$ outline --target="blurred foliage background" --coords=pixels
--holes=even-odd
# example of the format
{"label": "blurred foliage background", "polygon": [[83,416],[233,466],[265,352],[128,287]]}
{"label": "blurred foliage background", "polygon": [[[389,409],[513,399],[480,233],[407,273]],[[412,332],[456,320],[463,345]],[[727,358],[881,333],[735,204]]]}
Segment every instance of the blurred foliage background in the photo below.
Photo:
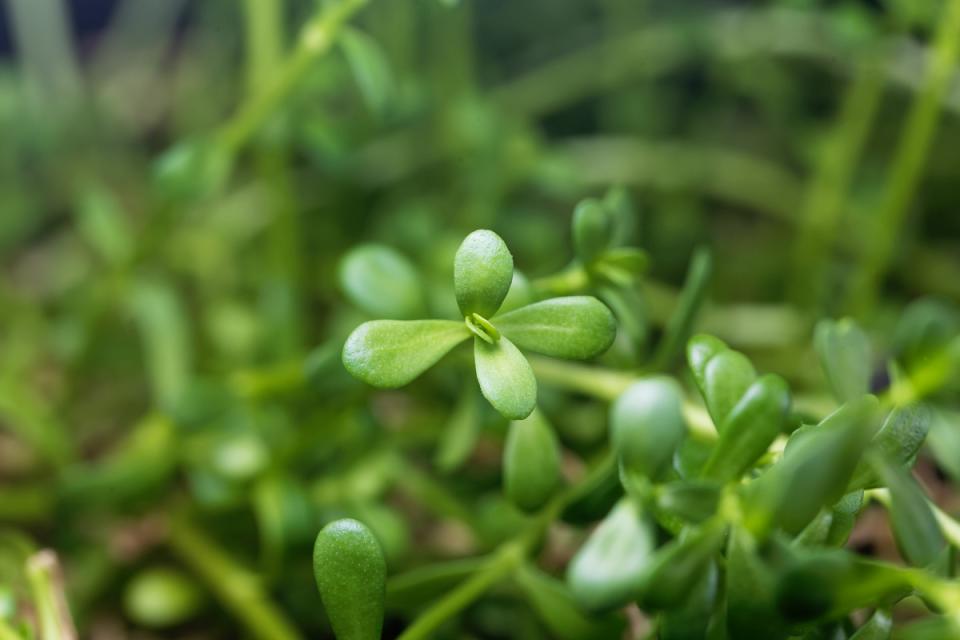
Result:
{"label": "blurred foliage background", "polygon": [[[500,496],[499,459],[505,424],[487,409],[456,409],[460,374],[432,373],[402,392],[372,393],[343,373],[338,353],[346,332],[371,315],[339,285],[338,263],[350,247],[366,241],[391,245],[414,262],[435,317],[456,317],[450,263],[459,241],[473,228],[492,228],[505,238],[521,271],[533,278],[559,271],[570,261],[569,217],[577,200],[623,186],[637,212],[633,239],[650,254],[651,271],[640,287],[652,337],[669,317],[695,247],[706,244],[715,257],[711,296],[698,324],[788,379],[813,407],[825,388],[809,343],[815,319],[851,313],[891,352],[945,343],[960,327],[960,78],[956,64],[960,11],[939,0],[525,0],[205,0],[5,0],[0,41],[0,543],[0,617],[26,598],[23,559],[44,546],[58,552],[71,610],[82,637],[321,637],[328,632],[313,584],[308,552],[319,525],[339,516],[367,521],[383,542],[392,574],[434,559],[472,555],[506,538],[522,519]],[[960,424],[956,381],[938,393],[941,417],[919,471],[944,509],[960,509],[948,479],[960,477]],[[605,407],[543,390],[574,468],[606,446]],[[540,637],[546,633],[514,593],[504,592],[475,606],[462,624],[471,637]],[[456,469],[437,470],[432,458],[452,417],[479,410],[483,428]],[[386,635],[393,636],[421,603],[393,602]],[[867,529],[853,540],[881,556],[897,553]],[[562,567],[565,545],[545,565]]]}

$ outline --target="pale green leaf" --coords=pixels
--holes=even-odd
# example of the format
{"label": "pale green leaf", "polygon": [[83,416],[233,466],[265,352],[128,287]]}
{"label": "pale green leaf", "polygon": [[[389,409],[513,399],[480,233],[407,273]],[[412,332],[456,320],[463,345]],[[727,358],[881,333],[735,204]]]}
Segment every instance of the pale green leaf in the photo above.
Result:
{"label": "pale green leaf", "polygon": [[494,323],[499,330],[522,348],[555,357],[585,359],[598,355],[608,349],[616,335],[616,323],[612,313],[601,301],[589,296],[570,296],[541,301],[496,317]]}
{"label": "pale green leaf", "polygon": [[471,334],[462,322],[442,320],[377,320],[362,324],[349,336],[344,346],[342,356],[345,367],[353,376],[373,386],[383,388],[395,388],[408,384]]}
{"label": "pale green leaf", "polygon": [[505,337],[501,337],[496,343],[490,344],[476,337],[474,341],[477,378],[483,395],[498,412],[508,419],[519,420],[527,417],[535,409],[537,393],[537,385],[532,369],[523,354]]}
{"label": "pale green leaf", "polygon": [[513,271],[513,258],[503,240],[494,232],[487,230],[477,230],[467,236],[457,251],[454,262],[454,287],[458,306],[465,317],[474,312],[486,318],[492,317],[500,307],[511,286]]}
{"label": "pale green leaf", "polygon": [[350,251],[341,261],[339,271],[340,284],[344,292],[353,304],[374,317],[392,319],[414,319],[423,315],[425,311],[424,298],[418,273],[408,259],[391,248],[379,245],[370,244],[360,246]]}

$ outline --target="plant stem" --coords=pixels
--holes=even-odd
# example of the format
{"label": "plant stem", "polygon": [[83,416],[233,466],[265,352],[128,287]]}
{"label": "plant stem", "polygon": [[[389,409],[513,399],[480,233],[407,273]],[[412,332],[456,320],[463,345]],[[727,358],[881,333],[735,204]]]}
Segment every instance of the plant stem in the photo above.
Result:
{"label": "plant stem", "polygon": [[864,254],[852,281],[853,311],[863,313],[872,307],[881,280],[888,268],[898,242],[903,238],[903,228],[911,202],[916,192],[939,119],[941,104],[950,84],[960,51],[960,0],[949,0],[940,20],[922,88],[914,100],[908,115],[888,182],[888,188],[872,226],[871,236],[864,245]]}
{"label": "plant stem", "polygon": [[53,551],[41,550],[27,559],[26,572],[36,611],[39,628],[38,640],[75,640],[77,636],[63,592],[57,558]]}
{"label": "plant stem", "polygon": [[519,568],[552,523],[559,517],[567,503],[577,495],[576,491],[579,487],[592,481],[596,474],[607,472],[603,464],[595,467],[575,485],[569,487],[548,503],[516,537],[504,543],[488,557],[488,561],[473,575],[424,612],[399,636],[397,640],[421,640],[434,637],[437,629],[447,620],[462,611],[494,585],[506,578]]}
{"label": "plant stem", "polygon": [[791,298],[801,306],[821,303],[824,290],[824,281],[831,248],[844,207],[844,201],[883,94],[884,79],[879,65],[869,52],[864,61],[855,68],[853,81],[844,96],[837,123],[808,188],[799,222],[799,229],[794,248]]}
{"label": "plant stem", "polygon": [[238,565],[210,538],[180,515],[174,518],[170,525],[169,544],[187,565],[191,567],[230,612],[245,625],[251,636],[265,640],[298,640],[302,637],[280,610],[273,605],[262,589],[256,576]]}
{"label": "plant stem", "polygon": [[712,255],[706,247],[700,247],[694,253],[677,306],[666,325],[664,334],[658,346],[652,361],[652,369],[661,370],[668,368],[683,349],[704,301],[711,279],[713,264]]}
{"label": "plant stem", "polygon": [[332,5],[326,5],[302,28],[294,51],[273,74],[274,79],[246,101],[239,110],[218,132],[217,140],[222,149],[231,153],[236,152],[264,122],[293,90],[315,60],[328,52],[336,42],[343,25],[366,4],[369,0],[343,0]]}
{"label": "plant stem", "polygon": [[245,0],[244,7],[247,53],[247,88],[253,96],[262,87],[269,78],[273,67],[279,60],[283,52],[283,39],[282,18],[283,0]]}

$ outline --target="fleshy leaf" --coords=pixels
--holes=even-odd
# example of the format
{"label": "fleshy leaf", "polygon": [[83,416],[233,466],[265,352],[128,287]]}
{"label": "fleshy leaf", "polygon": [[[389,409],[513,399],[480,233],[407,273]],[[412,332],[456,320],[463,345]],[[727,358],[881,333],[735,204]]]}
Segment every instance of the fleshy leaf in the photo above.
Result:
{"label": "fleshy leaf", "polygon": [[890,520],[895,539],[903,557],[914,566],[924,567],[933,564],[938,558],[946,545],[940,526],[929,504],[929,500],[923,490],[908,472],[899,465],[885,459],[878,454],[871,458],[875,468],[890,492]]}
{"label": "fleshy leaf", "polygon": [[539,411],[534,411],[526,419],[514,421],[510,424],[503,455],[504,492],[516,506],[525,511],[532,511],[545,504],[561,481],[561,464],[559,444],[550,425]]}
{"label": "fleshy leaf", "polygon": [[575,208],[572,221],[573,243],[578,257],[583,263],[588,264],[594,260],[606,249],[610,246],[613,232],[613,220],[607,209],[600,201],[591,198],[581,201]]}
{"label": "fleshy leaf", "polygon": [[531,366],[521,352],[505,337],[501,337],[496,343],[490,344],[476,337],[474,341],[477,378],[483,395],[497,411],[507,418],[513,420],[520,420],[530,415],[536,405],[537,389],[536,381]]}
{"label": "fleshy leaf", "polygon": [[818,323],[815,331],[814,344],[822,366],[835,397],[841,402],[858,398],[868,392],[871,372],[871,355],[869,340],[864,333],[852,319],[846,318],[838,321],[823,320]]}
{"label": "fleshy leaf", "polygon": [[687,430],[682,412],[682,393],[676,383],[665,376],[636,382],[618,397],[612,406],[610,419],[612,444],[625,468],[653,479],[667,466]]}
{"label": "fleshy leaf", "polygon": [[724,422],[717,444],[703,469],[703,476],[722,482],[735,480],[752,465],[766,450],[783,428],[790,406],[790,395],[786,382],[779,376],[768,374],[753,383]]}
{"label": "fleshy leaf", "polygon": [[384,612],[386,573],[386,562],[379,543],[374,535],[364,524],[352,519],[342,519],[328,524],[318,535],[315,543],[313,557],[314,574],[324,607],[337,638],[343,640],[375,640],[380,638]]}
{"label": "fleshy leaf", "polygon": [[698,387],[703,394],[706,366],[710,359],[722,352],[728,350],[728,346],[721,340],[713,336],[705,334],[699,334],[692,337],[688,342],[686,352],[688,364]]}
{"label": "fleshy leaf", "polygon": [[369,244],[352,249],[341,261],[339,272],[340,283],[344,292],[353,304],[375,317],[393,319],[414,319],[423,315],[425,308],[420,280],[417,272],[408,259],[391,248],[379,245]]}
{"label": "fleshy leaf", "polygon": [[607,611],[621,606],[634,599],[639,589],[643,586],[655,544],[653,528],[634,502],[625,498],[620,501],[588,538],[571,561],[568,568],[567,581],[576,600],[585,609],[592,612]]}
{"label": "fleshy leaf", "polygon": [[[930,429],[933,416],[932,410],[925,404],[912,404],[894,408],[887,417],[883,425],[871,442],[871,447],[878,449],[889,460],[907,467],[912,466],[917,454],[924,442]],[[865,460],[861,460],[855,471],[848,490],[871,488],[879,486],[879,480],[871,465]]]}
{"label": "fleshy leaf", "polygon": [[442,320],[378,320],[361,324],[348,338],[343,349],[342,359],[347,370],[355,377],[373,386],[381,388],[396,388],[408,384],[469,336],[469,331],[462,322]]}
{"label": "fleshy leaf", "polygon": [[575,359],[587,359],[604,352],[612,343],[616,335],[616,323],[612,313],[602,302],[590,296],[571,296],[546,300],[529,305],[494,318],[494,324],[499,330],[522,348],[555,357]]}
{"label": "fleshy leaf", "polygon": [[500,307],[511,286],[513,271],[513,258],[504,241],[494,232],[487,230],[477,230],[468,235],[458,249],[454,262],[454,282],[455,294],[461,313],[465,316],[475,313],[487,318],[492,317]]}
{"label": "fleshy leaf", "polygon": [[704,369],[702,390],[707,408],[718,430],[722,429],[731,412],[756,379],[755,369],[747,357],[735,350],[727,350],[717,354],[708,361]]}

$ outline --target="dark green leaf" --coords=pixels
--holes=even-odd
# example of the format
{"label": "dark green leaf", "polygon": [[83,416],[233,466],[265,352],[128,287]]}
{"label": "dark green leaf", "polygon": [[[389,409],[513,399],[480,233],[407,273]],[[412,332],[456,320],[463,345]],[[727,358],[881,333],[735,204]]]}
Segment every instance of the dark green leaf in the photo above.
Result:
{"label": "dark green leaf", "polygon": [[386,564],[378,541],[367,527],[356,520],[342,519],[329,524],[318,534],[313,553],[314,574],[325,610],[338,640],[379,640],[383,621],[386,577]]}
{"label": "dark green leaf", "polygon": [[396,388],[407,384],[419,376],[452,349],[471,335],[463,322],[440,320],[416,320],[410,321],[388,320],[377,320],[362,324],[350,334],[344,346],[342,357],[344,365],[353,376],[373,386],[381,388]]}
{"label": "dark green leaf", "polygon": [[859,400],[848,403],[826,418],[817,426],[808,431],[796,446],[788,446],[782,458],[749,487],[746,498],[748,527],[756,534],[763,536],[773,527],[780,527],[792,534],[798,533],[814,518],[821,508],[836,503],[844,493],[854,468],[876,427],[879,404],[874,396],[865,396]]}
{"label": "dark green leaf", "polygon": [[702,522],[715,514],[720,501],[720,487],[712,481],[700,480],[678,480],[659,487],[656,496],[657,509],[691,522]]}
{"label": "dark green leaf", "polygon": [[720,431],[720,437],[702,472],[704,476],[722,482],[727,482],[737,479],[760,458],[784,427],[790,406],[790,395],[786,382],[778,376],[767,374],[753,383],[727,417]]}
{"label": "dark green leaf", "polygon": [[465,316],[475,313],[489,319],[497,312],[511,287],[513,271],[513,258],[504,241],[494,232],[487,230],[477,230],[468,235],[458,249],[454,262],[454,285],[457,302],[461,312]]}
{"label": "dark green leaf", "polygon": [[622,393],[612,405],[610,419],[612,444],[623,466],[627,469],[654,479],[666,468],[686,432],[686,426],[682,411],[683,394],[677,384],[669,378],[660,377],[643,380],[635,383]]}
{"label": "dark green leaf", "polygon": [[866,623],[862,625],[849,640],[888,640],[891,636],[893,621],[889,612],[882,610],[877,610]]}
{"label": "dark green leaf", "polygon": [[537,389],[536,380],[528,361],[506,337],[501,337],[496,343],[492,344],[475,337],[475,362],[478,381],[483,395],[498,412],[505,417],[512,420],[520,420],[530,415],[536,405]]}
{"label": "dark green leaf", "polygon": [[574,247],[579,260],[585,264],[590,264],[606,249],[610,246],[613,232],[613,221],[606,207],[600,202],[594,199],[587,199],[580,202],[575,209],[572,221]]}
{"label": "dark green leaf", "polygon": [[516,506],[526,511],[534,511],[547,502],[561,481],[561,461],[559,445],[551,427],[539,411],[534,410],[526,419],[511,422],[503,454],[504,492]]}
{"label": "dark green leaf", "polygon": [[616,336],[616,324],[612,313],[601,301],[589,296],[571,296],[546,300],[528,305],[494,318],[494,325],[521,348],[555,357],[577,359],[588,359],[607,350]]}
{"label": "dark green leaf", "polygon": [[869,340],[863,332],[852,319],[846,318],[838,321],[822,320],[816,326],[814,344],[824,371],[835,396],[841,403],[858,398],[868,393],[872,366]]}
{"label": "dark green leaf", "polygon": [[713,613],[719,585],[719,571],[715,562],[710,562],[691,589],[682,606],[670,609],[660,616],[658,640],[700,640],[707,637],[707,632]]}
{"label": "dark green leaf", "polygon": [[776,640],[788,635],[776,608],[774,593],[777,578],[774,570],[764,561],[759,552],[756,541],[747,530],[736,526],[731,532],[728,543],[726,557],[726,621],[730,638],[746,638],[755,637]]}
{"label": "dark green leaf", "polygon": [[644,610],[664,610],[681,606],[687,599],[694,588],[708,570],[714,558],[720,550],[723,542],[724,524],[718,521],[711,521],[695,528],[687,529],[677,538],[660,549],[650,558],[639,601]]}
{"label": "dark green leaf", "polygon": [[[924,404],[913,404],[895,408],[887,417],[882,427],[872,441],[871,446],[887,459],[903,466],[911,466],[930,429],[933,418],[932,410]],[[868,462],[863,459],[857,466],[848,488],[850,490],[876,487],[879,483],[879,479]]]}
{"label": "dark green leaf", "polygon": [[562,515],[563,520],[573,524],[582,525],[594,522],[602,517],[613,508],[624,492],[620,479],[619,468],[615,456],[611,455],[598,465],[597,471],[575,487],[573,493]]}
{"label": "dark green leaf", "polygon": [[353,304],[374,317],[390,319],[414,319],[425,314],[424,300],[418,273],[409,260],[389,247],[370,244],[352,249],[341,261],[339,272],[340,284],[344,292]]}
{"label": "dark green leaf", "polygon": [[913,565],[922,567],[931,565],[938,559],[946,545],[940,526],[930,506],[928,498],[921,488],[905,469],[879,455],[874,455],[869,459],[878,475],[890,489],[890,516],[893,532],[899,548],[905,559]]}
{"label": "dark green leaf", "polygon": [[705,298],[712,275],[713,263],[710,251],[704,247],[700,247],[695,252],[690,262],[683,288],[676,307],[666,325],[664,334],[653,360],[653,365],[655,369],[666,368],[681,350],[688,337]]}
{"label": "dark green leaf", "polygon": [[571,561],[568,568],[567,581],[576,600],[585,610],[593,612],[607,611],[621,606],[634,599],[638,591],[643,585],[655,542],[652,527],[633,501],[625,498],[621,500],[593,532]]}
{"label": "dark green leaf", "polygon": [[715,355],[707,361],[703,371],[703,385],[701,389],[708,410],[718,430],[722,431],[731,412],[745,394],[756,378],[756,372],[750,361],[741,353],[731,350],[725,350]]}

